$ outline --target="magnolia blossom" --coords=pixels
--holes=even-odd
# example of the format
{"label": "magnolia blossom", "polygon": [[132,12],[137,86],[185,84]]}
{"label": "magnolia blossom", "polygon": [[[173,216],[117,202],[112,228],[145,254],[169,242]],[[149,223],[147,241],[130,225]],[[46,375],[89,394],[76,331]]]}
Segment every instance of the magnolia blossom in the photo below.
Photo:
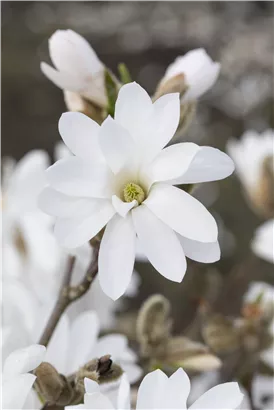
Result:
{"label": "magnolia blossom", "polygon": [[[212,388],[204,394],[189,407],[187,407],[187,402],[191,387],[189,378],[182,368],[179,368],[171,377],[167,377],[161,370],[157,370],[146,375],[141,383],[138,392],[136,410],[159,409],[204,409],[216,410],[227,409],[236,409],[241,403],[243,399],[243,395],[240,390],[238,384],[233,382],[221,384]],[[107,396],[100,393],[98,385],[94,382],[85,379],[86,393],[84,399],[84,405],[77,406],[72,408],[81,409],[130,409],[130,388],[126,377],[123,375],[119,388],[116,403],[112,403]],[[67,407],[68,410],[73,407]]]}
{"label": "magnolia blossom", "polygon": [[43,360],[45,355],[46,349],[44,346],[38,345],[31,345],[29,347],[15,351],[7,357],[4,363],[2,378],[2,404],[1,408],[6,409],[22,409],[27,400],[36,377],[32,374],[28,373],[38,367]]}
{"label": "magnolia blossom", "polygon": [[251,199],[254,206],[265,211],[269,215],[273,215],[273,196],[274,174],[274,134],[273,130],[266,130],[264,133],[260,134],[254,131],[246,131],[240,140],[231,139],[228,143],[227,148],[228,152],[235,162],[236,171],[248,195]]}
{"label": "magnolia blossom", "polygon": [[105,355],[110,354],[113,361],[121,366],[124,371],[126,372],[131,383],[133,383],[139,379],[142,373],[141,369],[136,363],[137,357],[133,351],[128,347],[128,342],[126,337],[120,334],[111,334],[98,338],[100,327],[98,318],[95,312],[91,311],[87,311],[78,315],[74,321],[70,322],[67,316],[63,315],[58,325],[48,346],[45,361],[50,363],[61,373],[67,375],[77,371],[81,367],[91,360]]}
{"label": "magnolia blossom", "polygon": [[[45,171],[49,165],[49,160],[48,156],[44,151],[38,150],[33,150],[28,153],[17,163],[10,159],[3,162],[2,201],[3,243],[3,277],[17,277],[27,286],[35,292],[38,290],[37,295],[42,299],[50,300],[53,292],[58,290],[58,276],[60,272],[60,248],[52,232],[52,218],[42,212],[37,205],[37,196],[46,184]],[[40,292],[41,286],[44,291]]]}
{"label": "magnolia blossom", "polygon": [[255,235],[252,241],[251,246],[254,253],[261,258],[269,262],[274,263],[274,219],[265,222],[256,230]]}
{"label": "magnolia blossom", "polygon": [[220,63],[213,61],[206,52],[205,50],[200,48],[191,51],[182,56],[177,57],[173,63],[169,65],[163,78],[160,84],[160,87],[164,85],[167,81],[180,75],[184,75],[182,81],[184,81],[187,88],[185,93],[183,93],[182,100],[183,102],[196,100],[213,86],[216,81],[220,71]]}
{"label": "magnolia blossom", "polygon": [[101,126],[83,114],[71,112],[63,114],[59,122],[59,131],[65,143],[76,156],[58,161],[46,171],[49,185],[41,194],[39,202],[42,209],[49,214],[56,216],[55,236],[64,247],[78,247],[92,238],[106,226],[101,243],[99,255],[99,281],[104,292],[115,300],[124,293],[131,279],[135,256],[136,233],[140,241],[142,249],[155,268],[165,277],[176,282],[182,281],[186,270],[186,256],[201,262],[215,261],[219,259],[220,253],[217,237],[218,233],[215,220],[202,204],[186,192],[173,186],[177,184],[190,184],[222,179],[231,174],[234,168],[232,160],[225,154],[211,147],[200,147],[193,143],[181,143],[163,149],[173,136],[179,123],[180,105],[178,94],[171,94],[161,97],[153,104],[148,94],[137,83],[130,83],[120,89],[115,109],[115,118],[108,117]]}
{"label": "magnolia blossom", "polygon": [[49,40],[49,50],[50,56],[55,68],[44,62],[41,63],[41,70],[55,85],[64,90],[75,92],[98,105],[104,107],[107,101],[104,82],[104,76],[105,68],[103,64],[99,59],[94,50],[84,38],[72,30],[57,30]]}

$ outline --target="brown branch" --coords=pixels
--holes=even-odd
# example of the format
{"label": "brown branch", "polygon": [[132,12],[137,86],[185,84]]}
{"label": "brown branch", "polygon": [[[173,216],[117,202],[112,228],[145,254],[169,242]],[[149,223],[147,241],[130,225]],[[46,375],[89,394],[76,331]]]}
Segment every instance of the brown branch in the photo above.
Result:
{"label": "brown branch", "polygon": [[38,343],[42,345],[47,346],[58,323],[62,315],[66,309],[69,305],[77,300],[86,293],[89,289],[98,271],[98,261],[99,243],[94,244],[94,256],[88,268],[82,281],[78,285],[74,286],[70,286],[74,264],[76,259],[74,256],[69,258],[68,264],[60,290],[59,295],[54,308],[43,333]]}

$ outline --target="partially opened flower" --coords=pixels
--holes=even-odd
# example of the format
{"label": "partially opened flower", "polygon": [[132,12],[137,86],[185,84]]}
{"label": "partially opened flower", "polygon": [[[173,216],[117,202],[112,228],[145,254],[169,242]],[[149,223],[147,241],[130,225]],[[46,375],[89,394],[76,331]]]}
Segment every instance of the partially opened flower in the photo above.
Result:
{"label": "partially opened flower", "polygon": [[98,318],[95,312],[89,311],[79,314],[74,321],[70,322],[65,314],[62,318],[48,346],[45,360],[54,366],[58,372],[67,375],[78,371],[82,366],[94,359],[110,354],[113,361],[120,366],[126,372],[131,383],[136,382],[140,377],[142,373],[141,369],[136,363],[137,357],[133,351],[128,346],[128,340],[124,335],[118,334],[111,334],[98,338],[100,327]]}
{"label": "partially opened flower", "polygon": [[57,162],[47,170],[49,186],[40,195],[40,206],[46,212],[57,217],[55,228],[55,236],[64,247],[77,247],[88,241],[96,235],[106,226],[100,246],[99,257],[99,278],[101,286],[105,293],[115,300],[125,292],[131,278],[135,256],[136,233],[140,241],[141,248],[155,268],[165,277],[176,282],[182,282],[186,269],[185,255],[200,262],[212,262],[219,259],[220,253],[217,237],[218,233],[215,220],[202,204],[185,191],[172,185],[191,184],[222,179],[231,174],[234,168],[232,160],[225,154],[211,147],[200,147],[193,143],[181,143],[163,149],[173,137],[179,122],[180,103],[178,94],[165,95],[153,103],[147,93],[137,83],[130,83],[120,89],[115,109],[115,118],[108,117],[100,127],[97,123],[80,113],[64,113],[59,121],[59,131],[65,143],[76,156]]}
{"label": "partially opened flower", "polygon": [[251,246],[254,253],[261,258],[271,263],[274,263],[274,219],[265,222],[256,230],[254,238],[253,238]]}
{"label": "partially opened flower", "polygon": [[235,162],[236,171],[250,200],[250,205],[261,214],[272,218],[274,214],[274,189],[274,134],[273,130],[266,130],[264,133],[260,134],[254,131],[248,131],[244,133],[240,140],[232,139],[228,142],[227,149],[229,153]]}
{"label": "partially opened flower", "polygon": [[182,102],[195,101],[212,87],[216,81],[220,71],[220,63],[213,61],[206,52],[205,50],[200,48],[190,51],[184,55],[177,57],[173,63],[169,65],[164,76],[159,85],[158,91],[171,87],[177,87],[178,92],[180,90],[182,94]]}
{"label": "partially opened flower", "polygon": [[36,377],[32,374],[28,373],[38,367],[43,360],[46,350],[45,346],[37,345],[31,345],[29,347],[15,351],[8,356],[4,363],[2,378],[2,409],[22,409],[28,397]]}
{"label": "partially opened flower", "polygon": [[[190,391],[190,381],[187,375],[181,367],[170,377],[166,376],[161,370],[157,370],[145,376],[138,390],[136,410],[140,410],[155,409],[153,410],[164,409],[204,409],[216,410],[227,409],[236,409],[241,403],[243,399],[243,395],[240,390],[238,384],[233,382],[221,384],[214,387],[205,393],[188,408],[187,402]],[[74,408],[93,409],[130,409],[130,390],[126,377],[122,377],[117,397],[117,403],[112,403],[106,396],[99,392],[98,388],[94,382],[90,382],[86,379],[86,392],[83,406]]]}
{"label": "partially opened flower", "polygon": [[55,85],[64,90],[75,92],[99,106],[105,107],[107,101],[104,82],[104,74],[105,68],[93,49],[89,44],[82,36],[71,30],[57,30],[49,40],[49,48],[50,56],[55,68],[44,62],[41,63],[41,70]]}

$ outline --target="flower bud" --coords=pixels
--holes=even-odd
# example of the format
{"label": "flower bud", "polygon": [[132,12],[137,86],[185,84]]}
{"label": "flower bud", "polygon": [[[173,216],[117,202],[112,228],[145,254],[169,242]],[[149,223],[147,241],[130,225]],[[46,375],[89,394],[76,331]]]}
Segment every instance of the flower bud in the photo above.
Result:
{"label": "flower bud", "polygon": [[51,364],[46,362],[42,362],[36,369],[34,373],[37,377],[35,384],[37,390],[42,397],[46,402],[63,406],[70,404],[73,397],[73,390],[71,386],[65,377],[57,372],[57,371]]}
{"label": "flower bud", "polygon": [[137,320],[137,338],[141,346],[141,354],[145,357],[153,356],[157,356],[165,351],[167,341],[170,335],[171,324],[170,313],[171,308],[168,300],[161,295],[153,295],[145,301],[140,310]]}
{"label": "flower bud", "polygon": [[95,121],[99,124],[103,123],[104,118],[103,114],[103,110],[77,93],[69,91],[64,91],[64,99],[67,107],[69,111],[80,112],[86,115]]}

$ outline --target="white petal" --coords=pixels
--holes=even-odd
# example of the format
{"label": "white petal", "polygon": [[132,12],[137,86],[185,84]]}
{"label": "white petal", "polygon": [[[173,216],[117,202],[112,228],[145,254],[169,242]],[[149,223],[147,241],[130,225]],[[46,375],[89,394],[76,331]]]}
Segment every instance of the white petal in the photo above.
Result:
{"label": "white petal", "polygon": [[135,255],[135,245],[136,235],[134,231],[131,216],[129,214],[125,219],[117,215],[108,223],[100,246],[99,257],[99,280],[103,291],[114,300],[118,299],[126,290],[130,282],[133,270]]}
{"label": "white petal", "polygon": [[9,380],[3,382],[2,391],[2,395],[3,393],[2,399],[1,408],[6,410],[7,409],[15,410],[16,409],[22,409],[29,393],[36,378],[33,374],[21,374],[16,376]]}
{"label": "white petal", "polygon": [[190,239],[202,242],[216,242],[218,232],[216,222],[212,216],[203,205],[190,195],[184,191],[172,186],[166,185],[162,183],[158,183],[153,186],[148,197],[144,202],[144,203],[156,216],[173,229],[180,234]]}
{"label": "white petal", "polygon": [[153,105],[153,111],[149,119],[144,122],[142,129],[138,130],[138,135],[136,135],[135,139],[140,148],[140,156],[143,163],[148,163],[153,160],[173,137],[178,127],[180,115],[180,106],[179,93],[175,93],[171,94],[167,94],[159,98]]}
{"label": "white petal", "polygon": [[232,174],[234,170],[234,163],[228,155],[221,151],[215,148],[209,147],[201,147],[198,151],[185,174],[184,174],[175,181],[172,181],[173,184],[181,184],[196,183],[214,181],[220,180],[225,178]]}
{"label": "white petal", "polygon": [[100,393],[94,393],[92,394],[85,394],[84,398],[85,408],[85,409],[92,410],[112,410],[113,406],[111,402],[107,397]]}
{"label": "white petal", "polygon": [[64,142],[74,155],[96,162],[105,160],[104,159],[99,145],[98,138],[100,128],[98,124],[90,118],[82,113],[78,112],[65,112],[60,118],[58,126],[59,128],[59,132]]}
{"label": "white petal", "polygon": [[206,409],[210,410],[233,409],[237,409],[241,403],[243,399],[243,395],[240,390],[238,383],[232,382],[230,383],[225,383],[214,387],[201,396],[189,409],[206,410]]}
{"label": "white petal", "polygon": [[46,173],[49,184],[55,189],[67,195],[75,196],[94,197],[103,198],[110,197],[112,193],[112,189],[111,184],[112,184],[111,175],[106,165],[97,163],[92,163],[86,160],[83,160],[78,157],[70,157],[58,161],[53,165],[47,169]]}
{"label": "white petal", "polygon": [[132,208],[138,205],[138,202],[135,200],[131,201],[133,202],[126,203],[128,202],[123,202],[120,198],[115,195],[113,195],[112,198],[112,204],[114,208],[119,215],[123,217],[125,217]]}
{"label": "white petal", "polygon": [[98,58],[95,52],[87,41],[79,34],[71,30],[57,30],[51,37],[49,40],[49,49],[51,58],[55,66],[61,71],[75,73],[75,76],[82,76],[86,74],[92,74],[104,69],[103,65]]}
{"label": "white petal", "polygon": [[51,81],[58,87],[63,90],[68,90],[74,92],[78,92],[81,87],[81,83],[79,79],[75,76],[69,73],[65,72],[61,72],[52,67],[48,64],[44,62],[43,61],[40,65],[41,70],[46,77]]}
{"label": "white petal", "polygon": [[214,263],[220,259],[220,247],[218,241],[210,243],[205,243],[191,240],[180,235],[179,234],[179,239],[183,248],[185,255],[189,258],[198,262],[205,263]]}
{"label": "white petal", "polygon": [[135,229],[142,248],[147,257],[157,271],[167,278],[176,282],[181,282],[186,271],[186,261],[182,247],[174,231],[154,215],[145,205],[141,205],[132,211],[132,216]]}
{"label": "white petal", "polygon": [[53,216],[62,218],[73,217],[81,216],[82,217],[88,216],[93,213],[93,209],[99,204],[104,203],[105,200],[99,199],[74,197],[66,195],[53,189],[47,186],[41,193],[38,198],[38,204],[41,210],[46,213]]}
{"label": "white petal", "polygon": [[44,361],[48,362],[54,366],[59,373],[66,374],[67,372],[67,368],[69,357],[70,352],[69,351],[69,339],[70,335],[69,330],[69,320],[67,316],[63,315],[57,326],[49,343],[47,349]]}
{"label": "white petal", "polygon": [[87,378],[85,378],[84,381],[85,388],[85,392],[91,394],[97,392],[99,392],[99,384],[92,380]]}
{"label": "white petal", "polygon": [[118,390],[117,405],[117,409],[126,410],[130,410],[130,385],[128,380],[126,374],[123,374],[121,378],[120,385]]}
{"label": "white petal", "polygon": [[140,379],[143,374],[143,371],[141,367],[134,363],[130,363],[121,360],[119,364],[127,376],[130,383],[130,384],[134,384]]}
{"label": "white petal", "polygon": [[176,372],[171,375],[168,381],[167,391],[166,398],[166,407],[173,409],[187,409],[186,405],[187,401],[190,391],[190,381],[188,376],[186,372],[180,367]]}
{"label": "white petal", "polygon": [[112,217],[114,215],[115,211],[113,207],[109,201],[106,200],[99,203],[93,210],[93,214],[86,218],[67,218],[57,219],[54,230],[55,235],[60,244],[65,247],[70,248],[76,248],[82,245],[87,242],[95,236],[108,222]]}
{"label": "white petal", "polygon": [[111,354],[112,357],[114,361],[119,359],[122,358],[124,351],[126,351],[128,342],[126,336],[119,334],[109,334],[111,335],[102,336],[97,342],[92,351],[93,356],[98,358],[107,354]]}
{"label": "white petal", "polygon": [[191,143],[180,143],[169,146],[160,152],[160,153],[151,164],[150,164],[145,172],[150,176],[152,182],[161,181],[171,180],[177,178],[186,172],[188,168],[191,163],[193,158],[197,152],[200,148],[197,144]]}
{"label": "white petal", "polygon": [[76,371],[87,362],[94,358],[90,356],[91,350],[96,343],[99,332],[99,320],[96,313],[92,311],[86,311],[79,314],[72,324],[70,334],[69,347],[69,351],[71,355],[71,358],[68,364],[67,373],[72,373]]}
{"label": "white petal", "polygon": [[116,174],[121,170],[130,159],[134,151],[134,143],[128,131],[116,122],[109,116],[108,116],[101,126],[100,130],[99,139],[101,149],[106,160],[113,173]]}
{"label": "white petal", "polygon": [[162,398],[163,396],[163,392],[165,392],[168,381],[168,377],[160,370],[156,370],[146,375],[142,381],[139,388],[138,393],[136,409],[140,410],[143,409],[157,409],[163,408]]}
{"label": "white petal", "polygon": [[202,68],[197,73],[194,80],[191,80],[192,83],[189,88],[183,96],[182,101],[190,101],[198,98],[209,90],[215,83],[219,75],[221,67],[219,63],[214,63],[209,66]]}
{"label": "white petal", "polygon": [[120,124],[132,134],[137,135],[139,129],[143,122],[147,121],[152,112],[152,103],[151,99],[145,90],[141,86],[134,82],[122,86],[119,92],[115,107],[115,120]]}
{"label": "white petal", "polygon": [[5,361],[4,366],[3,373],[4,371],[5,377],[10,376],[22,373],[26,373],[33,370],[40,365],[41,361],[42,362],[46,352],[46,348],[41,345],[31,345],[29,347],[17,350],[10,354]]}

